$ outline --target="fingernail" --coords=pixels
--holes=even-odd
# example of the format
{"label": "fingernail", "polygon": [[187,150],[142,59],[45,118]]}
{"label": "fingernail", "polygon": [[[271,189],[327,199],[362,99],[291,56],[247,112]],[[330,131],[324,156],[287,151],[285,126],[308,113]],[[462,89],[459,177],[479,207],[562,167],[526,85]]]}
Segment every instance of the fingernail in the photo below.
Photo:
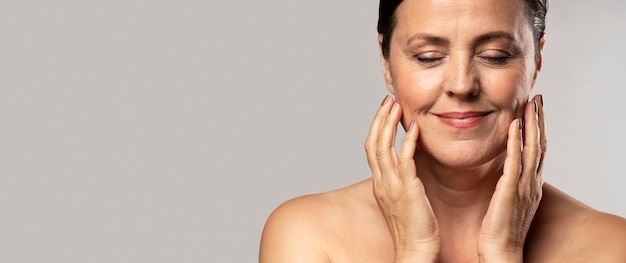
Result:
{"label": "fingernail", "polygon": [[541,95],[539,95],[539,100],[541,105],[543,106],[544,104],[543,96]]}
{"label": "fingernail", "polygon": [[381,103],[381,106],[385,104],[389,99],[390,98],[389,95],[386,95]]}
{"label": "fingernail", "polygon": [[414,128],[415,124],[414,120],[413,122],[412,120],[409,128],[409,131],[412,131]]}
{"label": "fingernail", "polygon": [[399,103],[395,102],[394,103],[391,109],[390,108],[390,113],[394,111],[394,110],[398,104]]}
{"label": "fingernail", "polygon": [[523,118],[519,118],[519,123],[518,121],[520,131],[522,130],[524,126],[524,122]]}
{"label": "fingernail", "polygon": [[536,100],[533,100],[534,110],[534,111],[537,115],[538,111],[538,105]]}

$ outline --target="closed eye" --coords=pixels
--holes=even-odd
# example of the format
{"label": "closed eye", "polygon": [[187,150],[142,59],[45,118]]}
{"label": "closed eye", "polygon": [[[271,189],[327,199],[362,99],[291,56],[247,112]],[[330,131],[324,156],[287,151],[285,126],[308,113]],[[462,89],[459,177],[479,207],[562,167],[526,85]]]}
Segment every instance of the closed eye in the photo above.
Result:
{"label": "closed eye", "polygon": [[422,53],[415,56],[416,60],[421,64],[428,65],[432,65],[437,63],[444,59],[446,57],[445,54],[438,52],[425,52],[427,53]]}
{"label": "closed eye", "polygon": [[501,65],[506,64],[510,59],[514,57],[510,52],[498,50],[489,50],[479,53],[478,57],[484,61],[490,64]]}
{"label": "closed eye", "polygon": [[507,55],[505,56],[480,56],[478,57],[489,63],[496,64],[506,64],[511,57],[512,59],[512,56]]}

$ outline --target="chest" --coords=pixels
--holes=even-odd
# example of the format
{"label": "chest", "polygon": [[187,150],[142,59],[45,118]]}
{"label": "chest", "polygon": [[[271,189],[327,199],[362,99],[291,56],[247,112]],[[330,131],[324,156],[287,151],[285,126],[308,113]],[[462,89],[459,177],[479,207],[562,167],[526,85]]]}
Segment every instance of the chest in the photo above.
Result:
{"label": "chest", "polygon": [[375,210],[364,213],[362,209],[359,213],[339,216],[340,220],[338,220],[333,224],[331,232],[333,233],[330,238],[325,249],[330,258],[332,263],[350,263],[354,262],[365,263],[369,263],[392,262],[394,257],[394,247],[392,239],[384,219]]}
{"label": "chest", "polygon": [[[351,263],[355,262],[364,263],[368,263],[393,262],[394,256],[394,248],[393,241],[386,224],[383,219],[373,216],[371,217],[349,217],[349,220],[344,220],[335,224],[332,230],[333,234],[327,243],[326,250],[330,258],[332,263]],[[467,263],[478,262],[478,257],[474,249],[470,249],[476,247],[476,243],[472,246],[452,245],[453,241],[449,240],[442,247],[440,263],[452,262],[457,263]],[[549,247],[550,253],[545,253],[547,249],[538,249],[532,244],[528,244],[528,250],[525,258],[531,262],[559,262],[558,258],[563,258],[556,255],[560,249],[551,245],[535,240],[528,240],[532,243],[537,243],[542,247]]]}

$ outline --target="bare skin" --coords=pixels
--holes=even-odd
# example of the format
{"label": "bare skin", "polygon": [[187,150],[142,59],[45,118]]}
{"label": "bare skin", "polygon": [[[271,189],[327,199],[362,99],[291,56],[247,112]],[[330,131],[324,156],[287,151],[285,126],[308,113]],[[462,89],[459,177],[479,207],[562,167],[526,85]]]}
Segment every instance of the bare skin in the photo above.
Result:
{"label": "bare skin", "polygon": [[[372,178],[345,188],[290,200],[275,210],[268,220],[261,239],[260,262],[546,262],[626,262],[626,219],[593,210],[543,182],[542,169],[546,146],[543,100],[540,94],[528,99],[542,64],[540,57],[535,42],[521,0],[404,0],[396,10],[397,19],[388,56],[380,58],[387,88],[393,96],[385,98],[373,120],[365,145]],[[395,148],[397,126],[405,127],[406,135],[399,150]]]}
{"label": "bare skin", "polygon": [[[394,248],[392,238],[372,192],[372,179],[354,185],[326,193],[300,197],[286,202],[273,213],[265,229],[261,247],[260,262],[316,262],[351,263],[356,262],[369,263],[394,262]],[[528,234],[524,251],[524,262],[569,262],[573,263],[604,262],[626,262],[626,222],[622,218],[594,210],[575,200],[546,183],[543,187],[543,198]],[[478,262],[474,246],[447,255],[441,254],[439,262]],[[457,236],[458,241],[467,241],[461,236]]]}

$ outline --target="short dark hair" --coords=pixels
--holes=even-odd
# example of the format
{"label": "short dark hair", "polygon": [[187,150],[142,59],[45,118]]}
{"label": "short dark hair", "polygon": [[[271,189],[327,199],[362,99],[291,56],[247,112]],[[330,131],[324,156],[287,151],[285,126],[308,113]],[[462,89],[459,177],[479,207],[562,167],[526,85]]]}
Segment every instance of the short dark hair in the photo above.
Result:
{"label": "short dark hair", "polygon": [[[388,58],[389,54],[390,42],[392,34],[396,24],[396,17],[395,13],[397,8],[402,1],[403,0],[380,0],[379,11],[379,18],[377,28],[378,33],[382,35],[382,43],[381,50],[384,57]],[[527,8],[527,13],[528,19],[533,30],[536,54],[537,58],[539,56],[540,48],[540,43],[545,31],[545,22],[548,6],[548,0],[524,0]]]}

